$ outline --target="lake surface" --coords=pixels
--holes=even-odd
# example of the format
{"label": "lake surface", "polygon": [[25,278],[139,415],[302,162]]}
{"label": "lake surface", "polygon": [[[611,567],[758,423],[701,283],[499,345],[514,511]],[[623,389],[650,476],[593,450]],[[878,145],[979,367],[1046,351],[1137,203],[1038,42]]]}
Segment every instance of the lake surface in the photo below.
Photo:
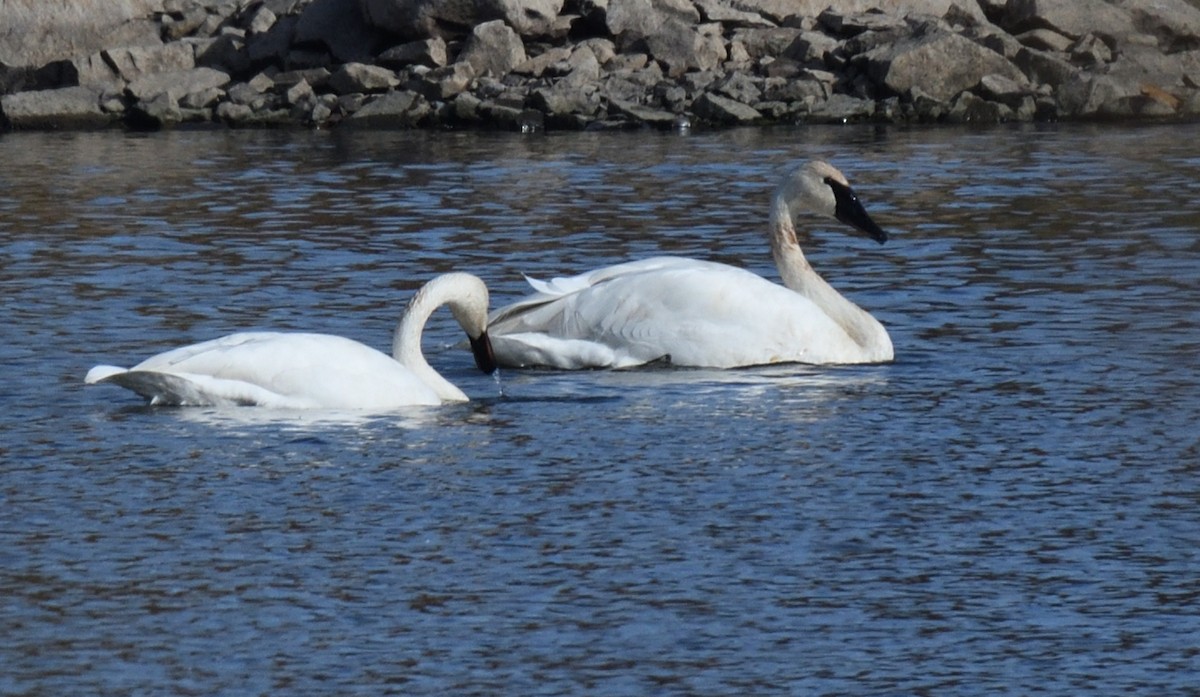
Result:
{"label": "lake surface", "polygon": [[[0,136],[0,361],[9,372],[0,405],[0,693],[13,695],[132,694],[715,695],[1200,694],[1200,144],[1193,126],[1024,126],[980,130],[831,127],[697,133],[510,134],[184,131],[155,134],[11,134]],[[385,349],[402,306],[424,280],[449,269],[472,271],[487,280],[496,306],[526,293],[522,273],[544,278],[662,253],[714,258],[777,279],[766,245],[767,198],[779,174],[809,156],[829,159],[847,174],[870,213],[894,237],[882,247],[830,221],[810,220],[805,248],[816,269],[890,328],[897,360],[881,366],[601,372],[503,371],[499,381],[476,372],[448,311],[433,316],[424,345],[432,363],[473,398],[469,404],[377,414],[150,408],[118,387],[81,384],[94,363],[129,365],[161,350],[247,328],[339,333]]]}

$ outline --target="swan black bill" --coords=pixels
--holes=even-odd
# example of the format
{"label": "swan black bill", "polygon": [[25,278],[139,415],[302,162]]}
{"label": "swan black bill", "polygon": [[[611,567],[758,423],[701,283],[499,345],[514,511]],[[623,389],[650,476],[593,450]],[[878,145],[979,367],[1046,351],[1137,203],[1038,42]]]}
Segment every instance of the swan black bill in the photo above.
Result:
{"label": "swan black bill", "polygon": [[840,183],[830,178],[826,178],[825,181],[833,191],[836,203],[835,216],[840,222],[851,226],[865,233],[878,243],[883,244],[888,240],[888,234],[872,220],[850,187]]}
{"label": "swan black bill", "polygon": [[486,331],[476,338],[468,337],[472,351],[477,367],[483,372],[487,374],[491,374],[495,372],[498,367],[495,360],[492,346],[489,336]]}

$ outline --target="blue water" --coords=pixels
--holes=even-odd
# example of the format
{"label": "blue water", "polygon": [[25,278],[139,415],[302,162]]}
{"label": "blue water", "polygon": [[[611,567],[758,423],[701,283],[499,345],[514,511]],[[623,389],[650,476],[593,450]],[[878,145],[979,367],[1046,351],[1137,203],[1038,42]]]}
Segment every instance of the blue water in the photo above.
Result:
{"label": "blue water", "polygon": [[[1013,126],[981,130],[854,127],[653,133],[539,135],[430,133],[180,132],[154,134],[4,134],[0,148],[0,362],[9,370],[0,408],[0,694],[753,695],[1200,694],[1200,661],[1200,148],[1190,127]],[[890,328],[898,359],[884,366],[601,372],[503,371],[498,382],[477,372],[448,313],[434,316],[424,345],[432,363],[472,397],[472,403],[375,415],[150,408],[117,387],[81,385],[94,363],[130,364],[164,349],[250,327],[337,332],[385,349],[402,304],[425,279],[454,268],[486,279],[497,305],[525,293],[522,272],[545,278],[663,252],[712,258],[775,277],[766,245],[766,200],[786,166],[814,155],[837,163],[892,240],[883,247],[817,220],[805,247],[816,269]]]}

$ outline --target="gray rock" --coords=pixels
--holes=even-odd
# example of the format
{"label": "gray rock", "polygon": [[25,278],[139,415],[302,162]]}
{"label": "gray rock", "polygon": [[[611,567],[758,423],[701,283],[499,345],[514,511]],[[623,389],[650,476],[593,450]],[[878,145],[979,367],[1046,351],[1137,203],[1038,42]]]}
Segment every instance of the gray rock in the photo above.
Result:
{"label": "gray rock", "polygon": [[1170,54],[1200,47],[1200,8],[1186,0],[1155,0],[1151,2],[1144,0],[1114,0],[1117,6],[1129,13],[1134,23],[1142,32],[1156,38],[1158,47],[1165,53]]}
{"label": "gray rock", "polygon": [[534,37],[552,34],[556,31],[556,21],[564,0],[359,0],[362,15],[370,25],[408,39],[421,39],[435,37],[449,38],[459,36],[471,27],[494,20],[503,21],[520,35]]}
{"label": "gray rock", "polygon": [[904,40],[893,45],[883,46],[867,54],[870,75],[879,84],[897,94],[902,94],[917,85],[936,99],[948,100],[957,94],[973,87],[986,75],[994,74],[1018,81],[1024,81],[1024,75],[1001,55],[983,47],[960,35],[944,32]]}
{"label": "gray rock", "polygon": [[239,74],[248,70],[250,66],[250,60],[244,39],[233,35],[222,35],[196,48],[196,62],[198,66],[213,68],[232,74]]}
{"label": "gray rock", "polygon": [[39,67],[53,61],[97,53],[106,48],[162,45],[159,26],[153,19],[153,13],[162,0],[107,0],[103,2],[47,2],[43,0],[8,0],[0,4],[0,63],[15,67]]}
{"label": "gray rock", "polygon": [[1063,115],[1075,118],[1096,116],[1106,104],[1114,102],[1120,99],[1137,95],[1140,91],[1137,87],[1126,84],[1105,75],[1090,75],[1079,73],[1057,88],[1056,95],[1060,111]]}
{"label": "gray rock", "polygon": [[763,94],[760,81],[741,73],[732,73],[717,81],[712,89],[716,93],[747,105],[752,104],[762,98]]}
{"label": "gray rock", "polygon": [[501,20],[495,20],[475,26],[458,57],[458,62],[464,62],[472,66],[476,75],[504,76],[527,59],[523,43],[519,35]]}
{"label": "gray rock", "polygon": [[815,102],[811,107],[808,113],[809,120],[831,123],[840,123],[864,121],[875,116],[875,101],[859,98],[844,94],[833,94],[826,100]]}
{"label": "gray rock", "polygon": [[991,74],[983,76],[978,86],[978,92],[980,96],[990,101],[1000,103],[1015,109],[1027,99],[1033,100],[1034,91],[1028,83],[1023,81],[1019,82],[999,75]]}
{"label": "gray rock", "polygon": [[572,53],[569,47],[563,46],[549,48],[539,55],[529,58],[521,64],[515,67],[512,72],[533,77],[540,77],[549,69],[559,63],[565,63]]}
{"label": "gray rock", "polygon": [[1072,62],[1087,67],[1098,67],[1113,61],[1113,53],[1106,43],[1092,34],[1086,34],[1068,46],[1066,50],[1070,55]]}
{"label": "gray rock", "polygon": [[351,116],[343,122],[343,126],[378,128],[408,128],[415,127],[432,114],[432,109],[422,96],[412,91],[400,91],[386,94],[372,101],[366,103]]}
{"label": "gray rock", "polygon": [[720,22],[727,27],[773,27],[777,24],[755,12],[739,9],[739,6],[749,6],[751,3],[740,3],[729,0],[695,0],[695,6],[699,11],[704,21],[711,22]]}
{"label": "gray rock", "polygon": [[1074,77],[1080,70],[1065,60],[1055,55],[1033,49],[1023,48],[1011,62],[1026,76],[1029,81],[1035,84],[1060,85]]}
{"label": "gray rock", "polygon": [[1014,37],[1023,45],[1034,49],[1046,51],[1065,52],[1073,43],[1072,39],[1052,30],[1043,28],[1037,28],[1022,33]]}
{"label": "gray rock", "polygon": [[99,128],[112,124],[115,119],[100,108],[101,91],[92,87],[69,87],[59,89],[32,91],[0,96],[0,114],[11,129]]}
{"label": "gray rock", "polygon": [[447,46],[445,41],[438,37],[409,42],[387,49],[376,57],[377,64],[393,67],[398,67],[412,65],[422,65],[432,68],[445,66],[448,62]]}
{"label": "gray rock", "polygon": [[126,90],[129,95],[140,101],[149,101],[160,94],[166,93],[176,102],[188,94],[199,92],[215,87],[220,88],[230,82],[230,76],[226,73],[205,66],[190,70],[163,72],[144,75],[128,85]]}
{"label": "gray rock", "polygon": [[[735,30],[732,40],[741,43],[752,61],[758,61],[767,57],[773,58],[789,54],[790,49],[801,36],[808,33],[812,33],[824,37],[820,32],[807,32],[797,28],[781,27],[770,29],[760,29],[752,28]],[[829,39],[830,42],[837,43],[835,39]],[[824,39],[813,39],[817,41]]]}
{"label": "gray rock", "polygon": [[726,59],[728,55],[721,37],[719,25],[700,25],[696,29],[681,22],[672,20],[662,24],[660,32],[643,38],[641,43],[652,57],[664,63],[670,76],[676,77],[690,70],[710,70],[716,68]]}
{"label": "gray rock", "polygon": [[1008,0],[1000,25],[1015,35],[1034,29],[1049,29],[1073,39],[1089,33],[1111,37],[1123,41],[1139,33],[1128,12],[1103,0]]}
{"label": "gray rock", "polygon": [[964,92],[955,99],[946,116],[949,121],[961,123],[967,122],[984,123],[994,123],[1012,120],[1015,115],[1012,109],[1002,104],[986,100],[969,92]]}
{"label": "gray rock", "polygon": [[115,68],[121,79],[131,82],[147,74],[172,71],[187,71],[195,67],[195,55],[191,46],[181,42],[175,42],[165,45],[121,48],[102,51],[102,56],[107,63]]}
{"label": "gray rock", "polygon": [[665,129],[674,127],[676,122],[677,114],[664,110],[619,100],[611,100],[609,104],[609,114],[613,116],[622,116],[653,127]]}
{"label": "gray rock", "polygon": [[336,94],[346,94],[358,92],[372,92],[383,91],[397,86],[401,83],[393,71],[384,67],[359,63],[345,63],[331,75],[328,81],[328,85]]}
{"label": "gray rock", "polygon": [[460,62],[429,71],[419,81],[418,89],[428,98],[437,101],[448,100],[465,91],[475,82],[476,76],[475,69],[468,63]]}
{"label": "gray rock", "polygon": [[697,117],[707,122],[726,125],[737,124],[746,124],[762,120],[762,114],[752,107],[722,96],[711,93],[705,93],[693,102],[692,108]]}
{"label": "gray rock", "polygon": [[594,88],[580,88],[562,84],[556,84],[548,87],[535,89],[530,94],[529,103],[531,107],[542,112],[551,119],[551,123],[557,123],[574,115],[594,116],[602,109],[602,102],[598,91]]}

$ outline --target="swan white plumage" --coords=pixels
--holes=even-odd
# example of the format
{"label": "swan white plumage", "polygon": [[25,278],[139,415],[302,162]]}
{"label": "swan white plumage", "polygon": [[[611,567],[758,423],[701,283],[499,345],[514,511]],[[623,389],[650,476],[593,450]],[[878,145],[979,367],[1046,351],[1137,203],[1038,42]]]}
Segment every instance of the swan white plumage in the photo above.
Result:
{"label": "swan white plumage", "polygon": [[811,161],[787,173],[773,194],[770,212],[770,244],[783,285],[776,284],[746,270],[724,264],[679,257],[656,257],[597,269],[584,274],[545,282],[528,279],[536,293],[494,312],[488,323],[498,365],[511,367],[596,368],[624,368],[662,360],[681,366],[724,368],[781,363],[836,364],[887,362],[893,359],[893,347],[886,329],[871,315],[841,295],[809,266],[797,240],[795,216],[805,209],[858,228],[882,245],[888,235],[869,217],[842,173],[826,162]]}
{"label": "swan white plumage", "polygon": [[479,368],[488,374],[496,369],[487,332],[488,291],[482,280],[467,273],[448,273],[430,280],[412,298],[394,332],[392,357],[353,340],[328,334],[280,332],[243,332],[157,354],[130,369],[101,365],[91,368],[85,379],[86,384],[111,383],[132,390],[156,405],[206,406],[242,405],[299,409],[359,409],[382,410],[411,405],[429,405],[468,400],[466,394],[435,371],[423,357],[420,338],[428,317],[439,307],[448,304],[455,318],[467,333]]}

